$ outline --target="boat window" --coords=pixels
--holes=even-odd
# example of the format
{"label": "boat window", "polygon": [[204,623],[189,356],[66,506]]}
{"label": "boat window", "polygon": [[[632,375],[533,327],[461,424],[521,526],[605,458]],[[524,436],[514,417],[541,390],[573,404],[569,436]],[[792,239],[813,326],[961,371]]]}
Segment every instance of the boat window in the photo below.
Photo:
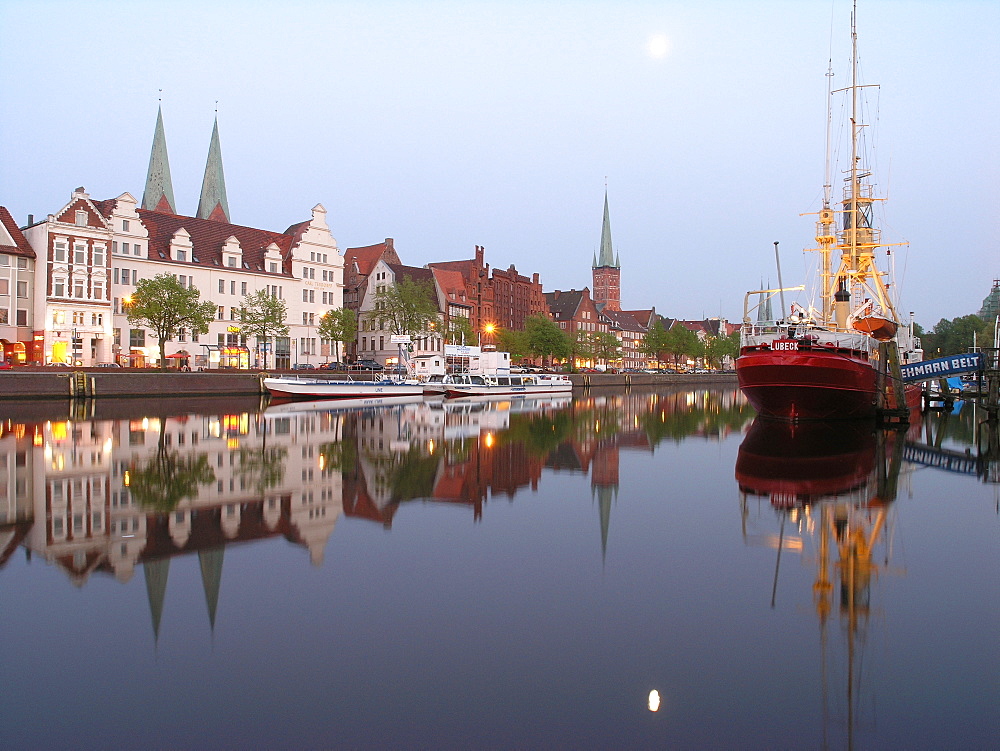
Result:
{"label": "boat window", "polygon": [[485,379],[480,376],[470,376],[469,379],[469,383],[473,385],[486,385]]}

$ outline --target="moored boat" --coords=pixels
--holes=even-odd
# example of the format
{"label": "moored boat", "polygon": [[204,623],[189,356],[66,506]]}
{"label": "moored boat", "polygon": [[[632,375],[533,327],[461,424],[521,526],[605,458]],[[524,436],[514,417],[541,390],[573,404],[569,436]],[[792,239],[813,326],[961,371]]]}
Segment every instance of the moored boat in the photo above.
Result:
{"label": "moored boat", "polygon": [[560,374],[512,374],[510,375],[474,375],[452,376],[452,382],[446,385],[446,396],[450,398],[469,396],[501,396],[505,395],[518,396],[572,392],[572,383],[567,376]]}
{"label": "moored boat", "polygon": [[263,378],[263,385],[273,397],[287,399],[350,399],[366,397],[409,396],[423,396],[423,385],[416,381],[400,381],[388,379],[369,381],[355,380],[350,377],[331,379],[291,376],[279,376]]}
{"label": "moored boat", "polygon": [[[872,173],[864,165],[859,143],[862,127],[858,100],[862,86],[858,81],[856,21],[854,12],[851,17],[852,50],[851,83],[844,90],[851,96],[849,149],[850,163],[845,173],[843,198],[836,210],[831,199],[831,182],[828,175],[816,226],[816,243],[821,262],[818,308],[794,305],[787,317],[784,310],[772,321],[766,313],[773,298],[783,292],[805,288],[780,288],[747,293],[736,369],[741,390],[759,414],[791,421],[870,417],[880,410],[901,415],[919,404],[920,385],[904,385],[898,369],[901,364],[922,359],[919,341],[913,335],[912,325],[902,326],[883,271],[877,266],[877,252],[903,243],[884,243],[873,221],[873,205],[879,202],[869,181]],[[751,297],[756,296],[758,303],[751,308]],[[752,320],[755,309],[759,320]]]}

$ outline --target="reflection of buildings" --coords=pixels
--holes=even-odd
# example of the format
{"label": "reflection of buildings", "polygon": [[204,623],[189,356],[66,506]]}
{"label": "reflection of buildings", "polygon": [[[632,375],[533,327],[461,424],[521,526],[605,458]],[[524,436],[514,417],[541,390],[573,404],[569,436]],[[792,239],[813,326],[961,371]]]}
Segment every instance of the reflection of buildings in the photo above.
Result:
{"label": "reflection of buildings", "polygon": [[[340,515],[374,521],[389,528],[401,504],[416,502],[467,506],[477,522],[494,496],[512,499],[524,488],[537,488],[545,470],[588,473],[599,510],[602,551],[607,545],[610,517],[619,482],[619,459],[622,451],[652,451],[659,440],[685,431],[710,436],[720,434],[712,425],[727,392],[706,401],[679,394],[626,393],[610,395],[510,400],[430,400],[376,408],[333,402],[276,406],[259,413],[256,399],[226,404],[229,413],[220,413],[217,402],[159,400],[151,405],[127,400],[32,407],[37,417],[0,423],[0,566],[20,547],[64,571],[78,587],[96,573],[128,582],[142,566],[155,633],[159,631],[172,558],[197,553],[210,621],[213,625],[221,589],[225,547],[230,545],[278,537],[306,549],[317,566]],[[8,405],[7,414],[29,414],[28,408]],[[742,419],[742,407],[735,405],[729,423]],[[662,425],[683,426],[664,433]]]}
{"label": "reflection of buildings", "polygon": [[[97,571],[127,582],[142,563],[156,629],[160,620],[170,557],[198,553],[210,616],[214,620],[225,545],[279,536],[307,549],[314,564],[322,563],[324,546],[341,511],[341,475],[317,467],[316,448],[308,434],[266,430],[267,425],[246,412],[235,415],[186,415],[116,419],[59,420],[4,425],[0,440],[0,479],[4,490],[0,531],[0,554],[4,562],[19,544],[62,569],[80,587]],[[173,486],[184,479],[184,467],[196,466],[206,471],[176,499],[170,499]],[[143,506],[148,498],[172,500],[168,508]]]}

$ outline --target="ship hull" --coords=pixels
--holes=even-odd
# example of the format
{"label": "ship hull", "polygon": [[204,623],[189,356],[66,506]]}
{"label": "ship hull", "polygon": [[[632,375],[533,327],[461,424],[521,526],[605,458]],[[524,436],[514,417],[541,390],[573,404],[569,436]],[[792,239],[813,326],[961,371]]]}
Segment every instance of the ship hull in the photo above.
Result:
{"label": "ship hull", "polygon": [[872,363],[866,359],[841,352],[753,350],[744,352],[735,362],[740,389],[759,414],[788,421],[852,419],[874,416],[876,406],[876,371]]}

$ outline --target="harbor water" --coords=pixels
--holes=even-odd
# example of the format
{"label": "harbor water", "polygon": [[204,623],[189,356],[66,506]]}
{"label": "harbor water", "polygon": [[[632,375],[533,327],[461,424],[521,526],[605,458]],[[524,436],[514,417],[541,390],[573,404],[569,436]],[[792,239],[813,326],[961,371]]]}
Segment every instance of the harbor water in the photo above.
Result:
{"label": "harbor water", "polygon": [[0,402],[0,664],[8,683],[0,710],[7,748],[996,748],[1000,698],[1000,525],[997,465],[976,448],[978,416],[972,406],[916,417],[906,430],[880,431],[867,422],[789,426],[758,420],[734,386],[581,392],[535,399],[410,399],[389,405],[343,402],[268,404],[256,398]]}

